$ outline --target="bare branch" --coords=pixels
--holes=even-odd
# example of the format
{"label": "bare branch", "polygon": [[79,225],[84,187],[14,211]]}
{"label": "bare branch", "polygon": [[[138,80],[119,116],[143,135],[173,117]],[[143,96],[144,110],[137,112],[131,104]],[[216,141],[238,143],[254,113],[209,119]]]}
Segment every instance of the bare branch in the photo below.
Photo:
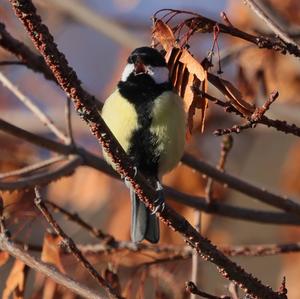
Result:
{"label": "bare branch", "polygon": [[259,188],[245,181],[239,179],[228,174],[226,174],[220,171],[206,163],[195,159],[191,155],[185,154],[183,158],[184,163],[192,168],[204,173],[209,176],[212,177],[218,181],[223,183],[234,189],[257,199],[265,203],[283,210],[299,216],[300,214],[300,204],[286,197],[282,197],[269,192],[263,188]]}
{"label": "bare branch", "polygon": [[62,131],[57,128],[52,119],[48,116],[28,97],[21,92],[4,74],[0,72],[0,80],[4,86],[10,90],[31,112],[46,126],[60,139],[64,141],[66,143],[68,142],[68,138],[66,136]]}
{"label": "bare branch", "polygon": [[4,191],[11,190],[25,189],[33,186],[37,184],[42,185],[47,184],[64,176],[70,175],[76,168],[78,166],[82,164],[82,160],[80,156],[71,156],[68,161],[61,166],[49,171],[31,175],[32,176],[23,177],[11,182],[0,182],[0,190]]}
{"label": "bare branch", "polygon": [[80,22],[85,25],[90,27],[105,35],[112,40],[130,49],[135,48],[144,44],[146,42],[131,33],[122,26],[115,22],[96,12],[80,1],[70,0],[66,0],[62,1],[58,0],[53,0],[49,2],[43,2],[43,5],[49,5],[53,6],[61,12],[71,17],[75,20]]}
{"label": "bare branch", "polygon": [[52,165],[61,161],[66,160],[67,157],[65,156],[58,156],[39,162],[32,165],[27,166],[20,169],[15,170],[7,172],[2,174],[0,172],[0,180],[5,179],[9,177],[16,176],[22,176],[27,175],[33,172]]}
{"label": "bare branch", "polygon": [[75,214],[68,211],[56,204],[50,201],[46,200],[44,200],[45,203],[53,208],[54,210],[59,212],[66,216],[68,220],[70,220],[74,222],[80,226],[88,231],[92,235],[100,239],[106,239],[106,241],[113,241],[114,239],[112,236],[104,233],[99,229],[96,228],[89,224],[85,221],[76,213]]}
{"label": "bare branch", "polygon": [[298,48],[298,51],[300,51],[299,46],[296,42],[292,39],[276,24],[275,23],[263,10],[263,9],[252,0],[243,0],[255,13],[258,17],[262,19],[272,31],[284,41]]}
{"label": "bare branch", "polygon": [[43,274],[52,279],[57,283],[67,288],[76,294],[85,298],[92,299],[104,299],[104,297],[100,296],[99,293],[85,286],[66,275],[59,272],[56,268],[45,263],[19,248],[12,242],[7,239],[3,234],[0,234],[0,249],[7,252],[11,255],[20,260],[33,269]]}
{"label": "bare branch", "polygon": [[37,208],[38,208],[57,235],[59,235],[62,239],[63,244],[65,245],[81,264],[98,283],[103,287],[104,287],[108,294],[114,298],[122,299],[121,295],[116,292],[108,283],[97,271],[91,264],[83,255],[76,245],[74,241],[67,235],[54,219],[52,215],[49,212],[46,206],[43,202],[40,192],[40,188],[36,186],[35,189],[35,198],[34,202]]}

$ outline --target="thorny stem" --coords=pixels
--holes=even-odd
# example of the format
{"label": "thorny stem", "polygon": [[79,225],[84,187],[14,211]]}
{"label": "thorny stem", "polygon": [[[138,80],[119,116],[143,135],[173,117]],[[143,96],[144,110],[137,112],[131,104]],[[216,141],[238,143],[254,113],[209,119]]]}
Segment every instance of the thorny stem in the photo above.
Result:
{"label": "thorny stem", "polygon": [[[17,16],[21,21],[28,32],[35,45],[40,52],[62,88],[72,99],[75,106],[76,110],[89,125],[94,134],[115,163],[120,174],[127,177],[141,200],[150,207],[153,212],[155,208],[152,204],[157,197],[146,181],[139,173],[135,175],[135,171],[125,153],[113,136],[103,120],[97,111],[97,108],[91,97],[84,91],[76,74],[73,69],[69,67],[68,63],[63,54],[59,52],[55,43],[46,26],[42,24],[41,19],[36,13],[36,9],[30,0],[10,0]],[[239,284],[245,290],[254,297],[273,298],[283,298],[287,297],[273,291],[270,287],[264,285],[257,279],[243,269],[227,258],[212,245],[209,240],[204,238],[183,218],[167,206],[158,217],[171,228],[182,234],[188,244],[200,253],[203,258],[216,264],[220,272],[227,278]]]}

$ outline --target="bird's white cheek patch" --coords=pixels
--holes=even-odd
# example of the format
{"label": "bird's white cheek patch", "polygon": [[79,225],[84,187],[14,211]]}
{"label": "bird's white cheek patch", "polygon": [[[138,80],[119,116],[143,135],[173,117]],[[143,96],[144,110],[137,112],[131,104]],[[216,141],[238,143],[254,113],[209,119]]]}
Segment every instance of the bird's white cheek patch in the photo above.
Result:
{"label": "bird's white cheek patch", "polygon": [[125,68],[123,72],[121,77],[121,81],[126,82],[129,76],[134,70],[134,64],[132,64],[128,63]]}
{"label": "bird's white cheek patch", "polygon": [[169,82],[169,71],[167,67],[156,67],[148,66],[147,68],[147,72],[152,78],[155,82],[155,83],[160,84]]}

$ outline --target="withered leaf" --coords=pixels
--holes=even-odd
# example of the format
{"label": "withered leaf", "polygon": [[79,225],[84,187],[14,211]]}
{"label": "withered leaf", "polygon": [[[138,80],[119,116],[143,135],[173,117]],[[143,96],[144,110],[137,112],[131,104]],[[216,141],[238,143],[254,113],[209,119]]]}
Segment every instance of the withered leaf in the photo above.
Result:
{"label": "withered leaf", "polygon": [[155,20],[152,31],[152,35],[153,39],[160,43],[162,46],[167,52],[175,45],[176,41],[175,37],[171,28],[165,23],[161,20],[157,19],[159,20]]}
{"label": "withered leaf", "polygon": [[16,259],[14,264],[8,277],[6,281],[6,285],[2,295],[2,299],[9,299],[12,294],[14,299],[23,299],[24,297],[24,290],[26,281],[27,273],[29,268],[21,261]]}
{"label": "withered leaf", "polygon": [[43,247],[41,255],[41,259],[43,262],[51,264],[55,266],[63,273],[65,273],[65,271],[61,260],[60,251],[60,245],[61,239],[59,236],[53,235],[49,233],[46,233],[44,239],[43,243]]}
{"label": "withered leaf", "polygon": [[251,116],[255,109],[255,106],[252,105],[245,101],[242,96],[238,89],[231,83],[228,81],[220,78],[210,73],[208,75],[208,81],[212,84],[229,100],[233,107],[234,107],[241,113],[245,116],[247,117]]}
{"label": "withered leaf", "polygon": [[[185,111],[187,112],[188,118],[188,128],[187,137],[189,137],[192,131],[195,113],[197,108],[201,111],[200,124],[201,131],[203,131],[207,104],[207,100],[204,98],[194,93],[193,88],[196,83],[200,87],[200,82],[204,82],[207,78],[207,74],[205,69],[192,55],[186,48],[181,48],[177,47],[174,35],[170,27],[161,20],[156,20],[154,24],[152,35],[153,35],[153,39],[160,43],[166,51],[165,57],[170,73],[170,77],[174,87],[178,93],[184,100]],[[207,84],[202,84],[201,86],[204,86],[206,91]]]}
{"label": "withered leaf", "polygon": [[201,64],[195,59],[187,49],[181,49],[182,53],[179,59],[179,61],[183,63],[188,69],[190,73],[196,75],[196,76],[200,81],[204,81],[206,78],[205,70]]}

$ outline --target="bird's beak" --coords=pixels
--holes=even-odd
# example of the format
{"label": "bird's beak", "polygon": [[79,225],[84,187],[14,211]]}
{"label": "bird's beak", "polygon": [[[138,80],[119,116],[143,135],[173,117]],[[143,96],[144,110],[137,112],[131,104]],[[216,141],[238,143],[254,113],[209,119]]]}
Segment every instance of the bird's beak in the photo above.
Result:
{"label": "bird's beak", "polygon": [[141,58],[139,57],[138,56],[134,64],[134,71],[136,75],[141,74],[142,74],[146,73],[146,69],[144,64]]}

